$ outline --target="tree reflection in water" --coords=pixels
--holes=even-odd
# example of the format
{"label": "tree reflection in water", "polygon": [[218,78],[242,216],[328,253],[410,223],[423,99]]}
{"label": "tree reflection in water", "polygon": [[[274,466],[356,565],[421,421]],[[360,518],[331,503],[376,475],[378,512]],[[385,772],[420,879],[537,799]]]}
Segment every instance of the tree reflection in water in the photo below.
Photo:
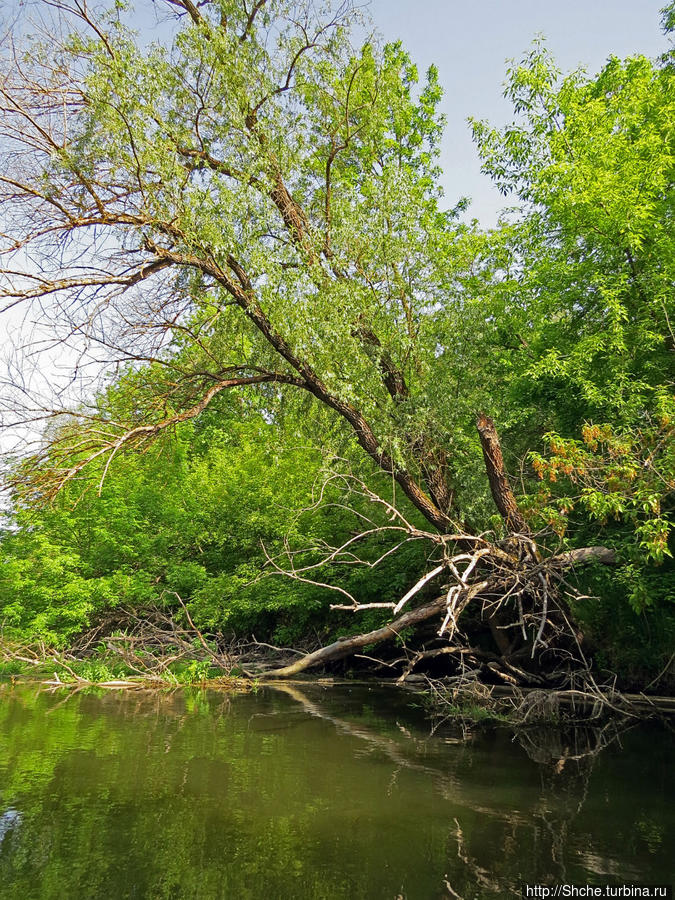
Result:
{"label": "tree reflection in water", "polygon": [[109,898],[260,898],[410,898],[519,896],[521,882],[583,882],[613,877],[656,882],[668,879],[667,839],[673,816],[667,801],[670,758],[664,732],[530,729],[516,735],[501,727],[464,732],[446,726],[432,733],[422,710],[411,706],[411,697],[395,689],[279,684],[251,695],[194,690],[129,694],[88,692],[47,694],[31,687],[0,688],[0,879],[3,900],[74,897]]}
{"label": "tree reflection in water", "polygon": [[[575,853],[579,858],[573,866],[577,880],[579,859],[584,863],[588,878],[640,879],[640,872],[621,855],[622,846],[616,846],[616,854],[594,852],[592,840],[586,845],[577,843],[568,851],[570,828],[581,813],[587,800],[592,773],[599,756],[636,725],[635,720],[610,721],[594,727],[579,725],[563,727],[540,726],[517,730],[515,737],[529,759],[537,765],[541,786],[525,797],[527,810],[504,811],[488,805],[477,805],[474,799],[463,795],[458,765],[448,773],[445,759],[438,765],[417,762],[419,757],[427,759],[428,738],[417,736],[399,725],[399,731],[409,739],[410,758],[400,743],[360,724],[336,717],[297,685],[282,684],[275,687],[300,703],[308,714],[329,720],[341,731],[368,742],[386,754],[395,764],[432,774],[437,790],[454,802],[464,802],[491,824],[497,819],[502,823],[502,834],[498,853],[471,855],[470,844],[457,816],[448,839],[448,859],[457,858],[465,870],[455,875],[455,884],[464,883],[474,897],[476,886],[485,894],[521,896],[521,884],[528,879],[521,873],[519,863],[528,844],[540,863],[536,881],[543,883],[569,883],[573,880],[567,862],[568,852]],[[443,740],[468,745],[481,732],[464,721]],[[445,875],[442,883],[449,896],[463,898]],[[484,835],[480,830],[475,842],[485,848]],[[462,733],[458,740],[455,736],[458,730]],[[454,757],[458,763],[464,756]]]}

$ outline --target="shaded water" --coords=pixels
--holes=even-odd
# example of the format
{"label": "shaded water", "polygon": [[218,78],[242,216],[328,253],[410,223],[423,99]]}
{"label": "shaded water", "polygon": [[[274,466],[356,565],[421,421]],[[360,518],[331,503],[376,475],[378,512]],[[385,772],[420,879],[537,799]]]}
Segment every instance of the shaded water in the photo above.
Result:
{"label": "shaded water", "polygon": [[673,845],[672,740],[666,729],[639,727],[624,734],[599,753],[583,755],[598,745],[598,733],[538,731],[516,738],[504,728],[468,734],[439,729],[434,735],[414,699],[392,688],[289,686],[232,696],[215,692],[51,694],[33,687],[0,686],[0,896],[5,900],[161,898],[299,900],[303,898],[474,898],[520,896],[520,882],[670,882]]}

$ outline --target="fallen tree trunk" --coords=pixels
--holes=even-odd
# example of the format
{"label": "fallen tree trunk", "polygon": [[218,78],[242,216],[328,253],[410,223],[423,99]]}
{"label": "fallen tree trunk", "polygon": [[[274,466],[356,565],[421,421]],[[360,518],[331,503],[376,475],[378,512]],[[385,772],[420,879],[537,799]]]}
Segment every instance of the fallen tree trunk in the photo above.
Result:
{"label": "fallen tree trunk", "polygon": [[402,629],[419,623],[443,611],[446,605],[446,596],[440,596],[430,603],[405,613],[390,623],[378,629],[351,637],[341,639],[325,647],[308,654],[290,665],[264,673],[263,678],[282,678],[294,675],[316,665],[348,656],[357,650],[369,644],[396,637]]}
{"label": "fallen tree trunk", "polygon": [[588,547],[576,549],[559,554],[550,560],[551,564],[559,566],[561,568],[570,568],[576,565],[584,565],[593,562],[597,562],[606,565],[614,565],[617,561],[616,556],[616,552],[610,548],[602,546]]}
{"label": "fallen tree trunk", "polygon": [[[419,624],[437,614],[444,614],[437,637],[447,637],[449,648],[463,610],[476,600],[481,606],[481,618],[489,625],[498,653],[488,665],[494,676],[515,684],[539,683],[537,650],[548,651],[547,666],[559,655],[567,660],[578,655],[578,662],[586,664],[580,646],[582,638],[573,628],[571,613],[562,588],[565,570],[593,563],[614,564],[615,551],[602,546],[580,548],[546,557],[538,545],[518,505],[505,467],[498,433],[492,419],[481,412],[476,424],[484,456],[486,471],[493,498],[508,531],[508,539],[492,543],[483,536],[422,534],[389,505],[385,505],[390,516],[399,517],[399,529],[417,538],[424,536],[442,549],[442,558],[395,604],[374,603],[360,604],[352,596],[353,606],[342,605],[333,608],[359,610],[392,606],[394,616],[433,580],[444,578],[444,595],[416,609],[409,610],[381,628],[337,641],[304,656],[289,665],[264,673],[265,678],[289,677],[312,667],[346,657],[363,647],[395,637],[402,629]],[[516,648],[531,660],[529,673],[510,664]],[[334,549],[326,559],[332,562],[347,550],[352,561],[355,538]],[[364,486],[363,493],[375,502],[385,503]]]}
{"label": "fallen tree trunk", "polygon": [[[614,551],[603,546],[582,548],[565,552],[541,561],[530,559],[529,565],[523,565],[520,555],[508,555],[498,546],[479,550],[461,577],[456,568],[457,560],[467,558],[465,553],[449,559],[430,574],[437,577],[444,573],[455,577],[456,581],[445,594],[426,604],[406,612],[386,625],[372,631],[341,639],[302,657],[289,665],[263,673],[262,678],[283,678],[292,676],[313,667],[349,656],[362,647],[396,637],[402,629],[416,625],[437,615],[447,614],[438,635],[444,634],[450,615],[453,621],[449,637],[454,633],[457,617],[470,601],[489,598],[493,610],[485,615],[488,622],[503,598],[510,596],[520,584],[519,594],[529,593],[535,606],[537,600],[542,601],[542,608],[528,613],[529,621],[537,619],[538,631],[532,646],[532,658],[541,638],[549,617],[554,611],[554,585],[549,583],[549,575],[594,562],[611,565],[616,561]],[[520,620],[513,623],[525,629],[521,604]],[[506,657],[505,648],[500,647],[501,658]],[[475,577],[469,580],[467,576],[472,570]],[[380,604],[368,604],[363,609]],[[411,591],[404,600],[415,592]]]}

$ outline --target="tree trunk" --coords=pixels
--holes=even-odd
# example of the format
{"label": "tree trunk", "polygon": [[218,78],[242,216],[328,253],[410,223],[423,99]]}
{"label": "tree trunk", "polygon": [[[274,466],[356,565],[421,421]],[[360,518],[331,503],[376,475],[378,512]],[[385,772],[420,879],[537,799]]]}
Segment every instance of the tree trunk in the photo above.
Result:
{"label": "tree trunk", "polygon": [[445,608],[446,602],[445,596],[441,596],[430,603],[416,609],[407,612],[397,619],[378,629],[352,637],[340,639],[332,644],[318,650],[303,657],[290,665],[264,673],[263,678],[280,678],[292,676],[318,664],[342,658],[369,644],[396,637],[402,629],[417,624],[438,614]]}
{"label": "tree trunk", "polygon": [[477,419],[477,428],[481,443],[489,483],[493,499],[510,533],[529,534],[529,528],[520,511],[506,473],[499,438],[493,420],[481,412]]}

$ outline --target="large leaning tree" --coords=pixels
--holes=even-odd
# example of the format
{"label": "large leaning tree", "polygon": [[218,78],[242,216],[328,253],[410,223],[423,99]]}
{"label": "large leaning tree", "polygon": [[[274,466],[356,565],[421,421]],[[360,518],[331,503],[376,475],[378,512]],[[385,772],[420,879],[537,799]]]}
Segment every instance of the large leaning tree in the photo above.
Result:
{"label": "large leaning tree", "polygon": [[[525,508],[514,495],[494,420],[517,432],[516,401],[529,413],[515,449],[523,454],[548,431],[561,431],[552,453],[535,461],[546,484],[568,475],[591,497],[604,497],[616,432],[592,432],[587,443],[573,444],[584,423],[616,419],[618,406],[602,395],[602,334],[611,333],[612,390],[642,364],[644,391],[623,390],[620,427],[633,428],[631,451],[657,483],[666,418],[662,385],[673,325],[666,308],[668,272],[651,257],[671,258],[672,242],[664,226],[651,238],[618,227],[630,197],[608,202],[606,223],[592,189],[577,210],[564,200],[594,164],[583,115],[596,122],[583,97],[591,88],[572,81],[558,99],[541,56],[513,74],[514,101],[530,122],[499,135],[478,127],[486,166],[506,188],[519,191],[536,215],[488,237],[458,223],[458,209],[445,209],[439,187],[440,89],[434,69],[420,87],[415,68],[400,45],[350,44],[356,12],[350,5],[285,0],[143,0],[135,12],[159,17],[157,42],[144,41],[130,27],[134,12],[122,0],[94,9],[84,0],[41,0],[42,32],[22,46],[5,43],[0,88],[2,296],[9,314],[33,325],[28,364],[39,350],[72,373],[59,390],[41,391],[30,366],[14,373],[2,403],[7,426],[44,424],[40,446],[14,472],[28,502],[45,502],[95,468],[103,480],[116,455],[145,447],[152,439],[201,414],[225,391],[259,390],[270,412],[295,393],[339,420],[374,468],[390,477],[402,504],[383,499],[355,477],[342,480],[386,512],[363,530],[388,529],[399,538],[429,541],[429,570],[392,609],[392,621],[380,629],[320,650],[280,673],[295,672],[436,617],[444,639],[457,637],[458,617],[468,604],[481,611],[495,642],[489,652],[449,642],[448,650],[488,664],[506,680],[541,679],[541,658],[570,659],[577,640],[564,594],[569,568],[590,561],[612,563],[614,551],[598,544],[562,549],[538,531],[556,499],[534,492]],[[653,179],[624,178],[611,189],[636,188],[638,204],[662,223],[672,212],[672,158],[664,155]],[[93,393],[90,375],[136,371],[136,392],[126,406],[112,410]],[[631,98],[637,119],[656,97],[666,107],[668,67],[657,72],[646,62],[639,96]],[[631,163],[631,132],[605,94],[601,125]],[[559,378],[568,424],[546,411],[546,379]],[[360,536],[327,551],[323,562],[357,558]],[[489,491],[501,521],[482,516],[475,495]],[[527,384],[543,385],[542,400],[522,397]],[[663,134],[653,132],[649,154],[662,144]],[[625,326],[635,308],[641,329]],[[293,566],[290,575],[312,578]]]}

